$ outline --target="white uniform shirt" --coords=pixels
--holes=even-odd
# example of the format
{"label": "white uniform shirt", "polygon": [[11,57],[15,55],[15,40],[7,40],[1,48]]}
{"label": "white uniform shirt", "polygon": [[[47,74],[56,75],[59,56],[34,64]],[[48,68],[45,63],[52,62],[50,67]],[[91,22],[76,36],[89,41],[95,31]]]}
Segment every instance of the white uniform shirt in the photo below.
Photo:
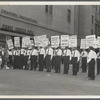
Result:
{"label": "white uniform shirt", "polygon": [[71,61],[71,51],[68,49],[63,51],[63,56],[69,56]]}
{"label": "white uniform shirt", "polygon": [[12,54],[15,55],[16,55],[16,50],[13,50]]}
{"label": "white uniform shirt", "polygon": [[62,54],[62,50],[61,49],[57,49],[56,52],[57,56],[61,56]]}
{"label": "white uniform shirt", "polygon": [[97,53],[97,58],[100,59],[100,52]]}
{"label": "white uniform shirt", "polygon": [[28,55],[30,55],[32,51],[31,50],[27,50],[26,53],[26,55],[30,56]]}
{"label": "white uniform shirt", "polygon": [[87,57],[88,54],[87,51],[82,51],[81,53],[81,57]]}
{"label": "white uniform shirt", "polygon": [[46,48],[46,55],[51,55],[51,60],[53,56],[53,49],[52,48],[48,48],[47,50]]}
{"label": "white uniform shirt", "polygon": [[21,54],[24,55],[24,49],[21,49]]}
{"label": "white uniform shirt", "polygon": [[31,55],[39,56],[38,55],[38,51],[35,49],[33,49]]}
{"label": "white uniform shirt", "polygon": [[19,56],[20,56],[20,50],[16,50],[16,55]]}
{"label": "white uniform shirt", "polygon": [[94,60],[96,61],[97,56],[95,51],[91,50],[90,51],[87,58],[87,63],[89,63],[92,59],[96,59]]}
{"label": "white uniform shirt", "polygon": [[77,50],[73,50],[72,53],[72,57],[77,57],[78,58],[77,61],[81,60],[80,59],[80,52]]}
{"label": "white uniform shirt", "polygon": [[24,56],[26,56],[26,52],[28,51],[24,49]]}
{"label": "white uniform shirt", "polygon": [[44,55],[44,59],[46,54],[45,52],[45,49],[43,48],[42,47],[39,51],[39,53]]}
{"label": "white uniform shirt", "polygon": [[11,55],[12,55],[12,51],[9,51],[8,49],[8,54]]}

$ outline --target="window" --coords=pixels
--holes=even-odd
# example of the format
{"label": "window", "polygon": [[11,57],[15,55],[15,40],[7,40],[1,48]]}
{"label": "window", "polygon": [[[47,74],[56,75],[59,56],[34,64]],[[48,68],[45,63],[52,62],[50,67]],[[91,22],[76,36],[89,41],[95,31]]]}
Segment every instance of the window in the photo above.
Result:
{"label": "window", "polygon": [[51,4],[49,8],[49,12],[52,16],[53,10],[53,6]]}
{"label": "window", "polygon": [[45,10],[48,14],[48,5],[45,6]]}
{"label": "window", "polygon": [[100,5],[99,7],[99,14],[100,12]]}
{"label": "window", "polygon": [[94,22],[94,16],[92,16],[92,25]]}
{"label": "window", "polygon": [[71,11],[72,10],[68,9],[67,20],[70,24],[71,21]]}
{"label": "window", "polygon": [[53,6],[51,5],[46,5],[45,7],[45,11],[47,14],[51,14],[52,16],[53,12]]}
{"label": "window", "polygon": [[91,31],[91,35],[93,35],[93,28]]}

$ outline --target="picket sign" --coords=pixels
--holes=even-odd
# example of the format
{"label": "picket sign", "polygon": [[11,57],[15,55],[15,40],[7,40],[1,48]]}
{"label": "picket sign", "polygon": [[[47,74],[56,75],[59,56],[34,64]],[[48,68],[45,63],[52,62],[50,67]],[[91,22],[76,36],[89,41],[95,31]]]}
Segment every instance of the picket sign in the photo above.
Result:
{"label": "picket sign", "polygon": [[73,36],[69,36],[69,47],[77,47],[77,35],[71,35]]}
{"label": "picket sign", "polygon": [[36,46],[40,47],[40,46],[44,47],[48,45],[49,42],[47,41],[49,41],[47,37],[45,36],[47,35],[42,35],[38,36],[34,36],[35,47]]}
{"label": "picket sign", "polygon": [[8,39],[10,40],[7,40],[7,43],[9,50],[14,48],[13,44],[12,39]]}
{"label": "picket sign", "polygon": [[87,49],[86,46],[86,39],[81,39],[81,41],[80,48],[83,49]]}
{"label": "picket sign", "polygon": [[95,35],[90,35],[86,36],[86,48],[89,48],[90,46],[96,48],[96,39]]}
{"label": "picket sign", "polygon": [[14,46],[16,47],[20,47],[20,38],[18,37],[14,37]]}
{"label": "picket sign", "polygon": [[61,47],[69,46],[69,35],[61,35]]}
{"label": "picket sign", "polygon": [[96,44],[97,48],[100,48],[100,36],[98,36],[96,40]]}
{"label": "picket sign", "polygon": [[51,46],[54,48],[59,47],[60,40],[59,39],[59,35],[55,36],[51,36]]}

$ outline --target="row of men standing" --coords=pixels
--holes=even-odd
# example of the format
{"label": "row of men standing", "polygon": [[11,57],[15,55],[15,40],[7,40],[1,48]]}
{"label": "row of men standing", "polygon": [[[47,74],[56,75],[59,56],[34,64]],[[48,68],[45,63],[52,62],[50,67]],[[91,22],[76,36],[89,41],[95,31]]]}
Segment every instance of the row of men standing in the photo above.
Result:
{"label": "row of men standing", "polygon": [[[87,62],[88,64],[88,66],[94,66],[96,59],[96,54],[94,50],[92,49],[94,48],[90,48],[90,52],[88,54],[87,51],[83,50],[81,54],[80,53],[75,47],[72,51],[67,47],[62,51],[60,47],[56,48],[57,49],[52,49],[50,45],[46,48],[40,47],[39,50],[35,47],[34,47],[31,49],[19,49],[13,50],[14,64],[14,69],[20,68],[18,69],[23,69],[24,66],[24,69],[29,69],[28,63],[27,63],[30,58],[31,63],[30,70],[33,70],[33,67],[35,71],[36,70],[39,64],[39,71],[43,71],[44,67],[44,65],[47,70],[47,72],[51,72],[52,66],[54,66],[55,72],[56,73],[60,73],[61,67],[60,68],[61,62],[61,57],[63,57],[64,69],[64,74],[68,74],[69,68],[69,64],[72,63],[72,69],[73,75],[77,75],[77,73],[79,70],[79,63],[81,58],[82,62],[82,72],[86,72],[87,66]],[[88,76],[93,78],[90,79],[94,79],[95,78],[94,75],[94,69],[92,67],[88,67]],[[99,67],[100,60],[97,60],[97,68],[99,68],[98,65]],[[93,62],[92,60],[93,58]],[[98,72],[99,74],[99,71]]]}

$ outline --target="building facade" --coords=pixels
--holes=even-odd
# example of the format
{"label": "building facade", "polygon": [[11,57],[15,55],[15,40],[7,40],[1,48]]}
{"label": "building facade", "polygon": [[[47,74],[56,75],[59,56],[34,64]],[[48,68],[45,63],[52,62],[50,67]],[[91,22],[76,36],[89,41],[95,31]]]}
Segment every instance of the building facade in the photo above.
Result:
{"label": "building facade", "polygon": [[[84,6],[78,5],[13,5],[9,6],[5,5],[0,5],[0,45],[4,45],[3,46],[6,44],[6,40],[15,36],[23,37],[24,36],[30,36],[33,38],[34,35],[41,35],[46,34],[48,38],[53,35],[74,35],[74,34],[78,35],[78,42],[79,40],[80,42],[80,38],[84,38],[87,34],[94,34],[95,32],[95,7],[90,5],[82,5]],[[79,42],[78,43],[79,46]]]}

